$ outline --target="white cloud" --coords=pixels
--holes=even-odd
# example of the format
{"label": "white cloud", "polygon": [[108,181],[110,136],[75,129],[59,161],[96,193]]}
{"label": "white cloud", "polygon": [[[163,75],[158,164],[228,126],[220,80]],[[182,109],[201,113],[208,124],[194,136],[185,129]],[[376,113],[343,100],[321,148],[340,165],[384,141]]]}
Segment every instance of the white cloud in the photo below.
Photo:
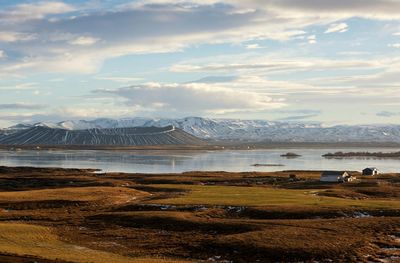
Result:
{"label": "white cloud", "polygon": [[229,88],[221,86],[203,83],[179,84],[171,84],[150,83],[142,85],[138,85],[112,90],[99,89],[94,92],[98,95],[115,95],[116,97],[125,99],[126,105],[136,107],[144,108],[150,110],[164,112],[180,112],[200,114],[208,113],[221,114],[230,112],[253,111],[261,111],[273,108],[283,107],[284,103],[279,99],[274,99],[266,95],[259,93]]}
{"label": "white cloud", "polygon": [[[306,103],[331,102],[338,99],[350,102],[360,97],[376,105],[396,101],[400,98],[398,94],[400,75],[400,63],[398,59],[372,59],[368,61],[358,60],[337,60],[306,58],[300,58],[290,61],[278,61],[264,56],[257,59],[245,59],[246,63],[236,64],[205,64],[196,66],[184,64],[174,68],[183,71],[207,72],[212,74],[216,72],[232,74],[234,72],[238,74],[235,78],[226,79],[223,83],[217,84],[237,90],[251,90],[255,92],[274,97],[285,98],[288,106],[302,102]],[[305,77],[300,74],[292,74],[293,71],[297,72],[304,71],[308,74],[317,73],[318,77]],[[271,73],[275,73],[271,79],[266,78]],[[269,63],[260,63],[260,61],[269,61]],[[332,77],[332,72],[335,72],[336,77]],[[286,80],[289,74],[291,80]]]}
{"label": "white cloud", "polygon": [[0,50],[0,59],[5,57],[5,53],[4,50]]}
{"label": "white cloud", "polygon": [[100,39],[87,36],[81,36],[79,37],[69,41],[70,44],[74,45],[89,46],[94,44],[99,41],[99,40]]}
{"label": "white cloud", "polygon": [[316,36],[317,35],[311,35],[307,37],[307,39],[309,44],[316,44],[317,43]]}
{"label": "white cloud", "polygon": [[12,42],[23,41],[27,41],[35,39],[36,36],[34,34],[30,34],[15,32],[0,31],[0,42]]}
{"label": "white cloud", "polygon": [[16,123],[26,123],[49,122],[56,122],[68,120],[77,120],[98,118],[102,118],[106,117],[111,118],[119,118],[136,116],[136,109],[132,107],[117,108],[105,107],[105,105],[81,105],[79,104],[75,106],[51,108],[40,111],[40,110],[35,111],[29,110],[29,112],[17,111],[13,110],[9,111],[5,111],[0,110],[0,127],[6,127]]}
{"label": "white cloud", "polygon": [[73,54],[67,52],[63,54],[55,54],[52,56],[43,56],[27,57],[22,61],[18,61],[14,63],[10,64],[0,65],[0,72],[13,74],[11,73],[21,72],[25,74],[30,74],[40,72],[70,72],[83,74],[86,73],[90,73],[96,71],[101,64],[102,60],[96,57],[96,54],[87,52],[88,53],[83,53],[77,52]]}
{"label": "white cloud", "polygon": [[387,46],[394,48],[400,48],[400,43],[396,43],[392,44],[390,44]]}
{"label": "white cloud", "polygon": [[[147,4],[178,4],[182,6],[187,6],[191,3],[200,5],[205,4],[211,5],[223,2],[224,3],[233,5],[239,10],[247,10],[251,9],[260,10],[272,10],[288,17],[310,16],[315,17],[336,17],[337,20],[341,18],[358,17],[381,19],[399,19],[400,2],[395,0],[321,0],[317,1],[303,0],[224,0],[189,0],[141,0],[139,2],[141,7]],[[131,6],[139,6],[139,4],[135,4]]]}
{"label": "white cloud", "polygon": [[37,83],[31,82],[27,83],[20,83],[8,86],[0,86],[0,90],[5,90],[10,91],[14,90],[18,91],[25,90],[31,90],[36,87]]}
{"label": "white cloud", "polygon": [[348,56],[364,56],[372,54],[370,52],[362,51],[343,51],[338,53],[339,55]]}
{"label": "white cloud", "polygon": [[246,49],[257,49],[264,48],[262,47],[258,44],[248,44],[247,46],[246,44]]}
{"label": "white cloud", "polygon": [[41,19],[49,15],[61,14],[70,12],[74,10],[74,7],[71,6],[62,2],[52,1],[39,1],[41,2],[34,3],[18,4],[12,8],[0,11],[0,22],[7,23],[18,23],[23,22],[28,20]]}
{"label": "white cloud", "polygon": [[274,9],[284,14],[294,16],[314,16],[343,18],[356,17],[360,17],[378,19],[399,19],[400,17],[398,10],[400,10],[400,2],[392,0],[325,0],[314,1],[306,0],[251,0],[247,1],[237,0],[230,0],[226,1],[240,5],[259,7],[263,7],[266,9]]}
{"label": "white cloud", "polygon": [[348,25],[345,23],[339,23],[337,24],[331,24],[327,30],[326,29],[325,34],[333,33],[337,32],[339,33],[343,33],[347,31],[348,31]]}
{"label": "white cloud", "polygon": [[87,118],[112,117],[131,116],[138,110],[133,107],[129,108],[126,107],[122,108],[114,108],[101,106],[91,105],[85,106],[81,105],[77,105],[74,107],[60,107],[54,110],[54,112],[52,115],[56,116],[60,119],[76,119]]}
{"label": "white cloud", "polygon": [[126,77],[108,76],[96,76],[95,79],[102,80],[106,80],[121,83],[138,82],[136,81],[142,80],[142,78],[132,77]]}
{"label": "white cloud", "polygon": [[[335,70],[356,69],[373,69],[386,67],[385,61],[375,60],[370,61],[346,59],[325,59],[301,57],[287,58],[282,57],[280,58],[268,56],[262,56],[242,58],[241,57],[237,58],[230,56],[229,61],[222,61],[218,63],[216,58],[211,58],[204,63],[191,63],[191,64],[183,62],[174,65],[169,69],[173,72],[225,72],[229,73],[234,72],[253,72],[272,73],[276,72],[307,71]],[[231,62],[236,60],[239,62]]]}

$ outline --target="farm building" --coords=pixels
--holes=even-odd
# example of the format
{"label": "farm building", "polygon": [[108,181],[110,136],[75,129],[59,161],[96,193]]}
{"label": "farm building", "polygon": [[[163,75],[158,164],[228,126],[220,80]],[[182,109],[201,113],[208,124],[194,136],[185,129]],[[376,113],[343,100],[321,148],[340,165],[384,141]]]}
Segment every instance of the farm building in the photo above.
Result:
{"label": "farm building", "polygon": [[321,182],[350,182],[356,179],[354,176],[352,176],[345,171],[325,171],[323,172],[322,173],[320,179]]}
{"label": "farm building", "polygon": [[369,167],[362,170],[362,175],[371,176],[373,176],[379,174],[379,170],[377,168],[373,167]]}

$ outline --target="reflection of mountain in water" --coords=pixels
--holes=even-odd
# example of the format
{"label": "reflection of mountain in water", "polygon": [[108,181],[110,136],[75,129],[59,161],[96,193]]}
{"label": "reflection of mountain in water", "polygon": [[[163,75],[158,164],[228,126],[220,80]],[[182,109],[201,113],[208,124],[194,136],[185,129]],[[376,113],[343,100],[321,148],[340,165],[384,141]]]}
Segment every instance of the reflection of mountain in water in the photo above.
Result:
{"label": "reflection of mountain in water", "polygon": [[71,130],[36,126],[29,129],[19,131],[8,135],[4,135],[0,137],[0,144],[9,145],[102,145],[125,146],[138,146],[161,145],[197,145],[205,143],[196,137],[172,126],[160,127],[145,127],[123,128],[97,129],[99,128],[80,130]]}
{"label": "reflection of mountain in water", "polygon": [[[360,171],[366,167],[378,167],[382,173],[400,171],[400,163],[398,159],[386,159],[370,160],[350,159],[346,160],[328,159],[321,157],[324,153],[335,151],[336,149],[328,148],[318,149],[292,148],[293,151],[302,153],[302,157],[293,159],[281,158],[282,149],[256,150],[245,151],[241,150],[209,151],[178,151],[168,150],[164,151],[156,150],[119,150],[104,150],[100,151],[86,150],[26,150],[16,151],[0,150],[0,164],[6,166],[24,166],[78,168],[91,168],[100,169],[106,172],[158,173],[169,173],[193,171],[221,171],[250,172],[257,171],[268,172],[286,170],[339,170]],[[256,163],[282,164],[286,166],[251,166]]]}

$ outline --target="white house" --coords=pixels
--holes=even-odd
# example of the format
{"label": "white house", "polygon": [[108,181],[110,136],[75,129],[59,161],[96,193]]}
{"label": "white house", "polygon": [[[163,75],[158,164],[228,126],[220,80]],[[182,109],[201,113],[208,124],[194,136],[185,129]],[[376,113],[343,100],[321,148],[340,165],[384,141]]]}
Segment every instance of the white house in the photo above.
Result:
{"label": "white house", "polygon": [[322,172],[320,179],[321,182],[350,182],[355,180],[356,178],[344,171],[326,171]]}

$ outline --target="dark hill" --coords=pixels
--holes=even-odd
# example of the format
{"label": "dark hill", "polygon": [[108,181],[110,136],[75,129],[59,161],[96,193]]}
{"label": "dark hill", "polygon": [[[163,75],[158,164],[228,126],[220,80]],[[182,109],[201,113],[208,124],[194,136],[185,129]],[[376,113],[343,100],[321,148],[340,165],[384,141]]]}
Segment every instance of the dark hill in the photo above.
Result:
{"label": "dark hill", "polygon": [[124,128],[102,129],[73,130],[57,129],[47,127],[37,126],[8,135],[0,137],[0,144],[7,145],[96,145],[119,146],[140,146],[163,145],[198,145],[205,143],[196,137],[172,126],[160,127],[144,127]]}

